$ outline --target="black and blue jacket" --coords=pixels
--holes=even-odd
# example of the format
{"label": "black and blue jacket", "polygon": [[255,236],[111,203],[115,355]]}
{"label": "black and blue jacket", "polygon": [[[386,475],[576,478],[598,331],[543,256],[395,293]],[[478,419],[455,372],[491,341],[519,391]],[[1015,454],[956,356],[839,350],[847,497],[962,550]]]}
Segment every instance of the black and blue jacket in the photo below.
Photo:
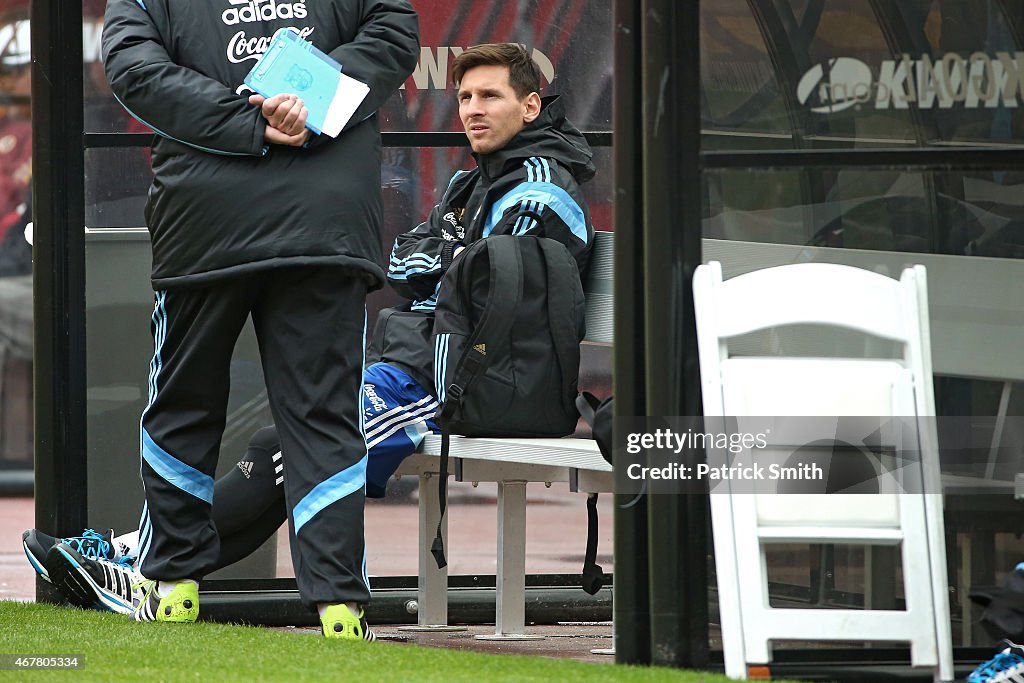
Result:
{"label": "black and blue jacket", "polygon": [[575,259],[582,275],[587,269],[594,230],[580,186],[595,174],[591,149],[583,136],[566,118],[558,96],[542,98],[542,112],[502,149],[487,155],[475,155],[476,169],[457,172],[425,222],[397,238],[391,254],[387,278],[396,291],[410,301],[403,307],[383,311],[377,324],[370,359],[390,362],[404,369],[428,389],[433,390],[433,348],[430,337],[433,329],[433,313],[441,277],[451,264],[456,249],[493,235],[531,235],[552,238],[564,244]]}
{"label": "black and blue jacket", "polygon": [[[152,285],[157,289],[196,284],[259,269],[303,265],[339,265],[362,273],[371,288],[383,285],[379,231],[381,222],[380,137],[375,111],[409,76],[419,54],[418,21],[409,0],[108,0],[102,43],[105,68],[114,95],[132,114],[159,134],[153,149],[153,179],[145,212],[153,247]],[[345,73],[371,86],[369,94],[338,138],[316,137],[305,149],[264,144],[265,121],[257,107],[248,104],[243,80],[277,30],[290,26],[340,63]]]}

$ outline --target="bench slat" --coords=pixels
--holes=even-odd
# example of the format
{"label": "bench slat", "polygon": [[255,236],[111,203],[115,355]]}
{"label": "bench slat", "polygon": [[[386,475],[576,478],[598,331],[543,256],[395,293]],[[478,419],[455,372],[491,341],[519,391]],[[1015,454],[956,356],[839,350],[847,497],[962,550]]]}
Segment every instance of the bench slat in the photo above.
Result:
{"label": "bench slat", "polygon": [[[559,439],[537,439],[491,438],[451,436],[449,456],[467,459],[542,465],[611,472],[611,467],[602,457],[595,441],[588,439],[565,438]],[[418,452],[427,455],[440,456],[441,436],[430,434],[425,439]]]}

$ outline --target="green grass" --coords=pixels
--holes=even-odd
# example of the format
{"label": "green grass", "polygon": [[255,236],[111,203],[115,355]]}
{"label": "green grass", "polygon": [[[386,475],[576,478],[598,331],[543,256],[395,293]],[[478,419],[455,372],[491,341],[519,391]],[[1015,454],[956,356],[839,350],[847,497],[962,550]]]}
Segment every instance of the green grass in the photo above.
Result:
{"label": "green grass", "polygon": [[363,683],[398,681],[404,683],[478,681],[569,681],[579,683],[591,681],[701,683],[726,683],[725,676],[700,672],[587,663],[514,655],[494,655],[383,642],[371,643],[329,641],[320,637],[259,628],[206,623],[175,625],[132,622],[123,616],[38,604],[0,601],[0,654],[85,655],[85,668],[73,671],[0,672],[0,680],[63,681],[171,681],[192,680],[219,683],[231,682],[329,680]]}

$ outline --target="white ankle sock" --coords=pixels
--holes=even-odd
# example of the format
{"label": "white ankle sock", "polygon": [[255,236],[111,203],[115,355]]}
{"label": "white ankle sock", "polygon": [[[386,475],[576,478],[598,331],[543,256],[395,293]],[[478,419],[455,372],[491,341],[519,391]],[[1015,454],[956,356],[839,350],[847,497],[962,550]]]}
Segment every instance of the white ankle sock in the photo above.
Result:
{"label": "white ankle sock", "polygon": [[128,556],[135,557],[138,546],[139,532],[140,531],[136,530],[131,532],[123,534],[112,539],[112,544],[115,550],[115,560]]}

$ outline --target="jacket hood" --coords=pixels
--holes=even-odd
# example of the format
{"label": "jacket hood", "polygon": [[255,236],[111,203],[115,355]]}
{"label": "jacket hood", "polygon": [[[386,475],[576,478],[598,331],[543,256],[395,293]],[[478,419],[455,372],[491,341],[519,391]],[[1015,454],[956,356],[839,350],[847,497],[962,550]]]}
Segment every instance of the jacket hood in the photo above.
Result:
{"label": "jacket hood", "polygon": [[582,184],[594,176],[596,169],[592,161],[593,153],[582,133],[566,119],[564,109],[559,96],[555,95],[541,98],[542,109],[537,119],[527,125],[502,149],[486,155],[473,154],[482,173],[489,178],[498,177],[507,171],[510,166],[520,165],[524,159],[535,156],[557,159],[568,166],[576,182]]}

